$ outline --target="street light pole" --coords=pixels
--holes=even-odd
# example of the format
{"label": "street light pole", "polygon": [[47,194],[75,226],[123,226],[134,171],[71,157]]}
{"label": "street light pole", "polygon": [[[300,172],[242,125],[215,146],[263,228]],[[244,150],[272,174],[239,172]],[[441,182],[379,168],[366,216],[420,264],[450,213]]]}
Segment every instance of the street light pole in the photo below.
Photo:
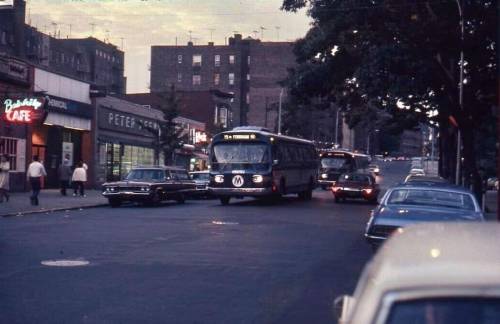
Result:
{"label": "street light pole", "polygon": [[339,118],[339,113],[340,111],[338,107],[337,108],[336,115],[336,119],[335,136],[335,143],[338,148],[338,134]]}
{"label": "street light pole", "polygon": [[[456,0],[457,5],[459,13],[461,34],[460,55],[460,70],[459,93],[459,105],[460,111],[463,111],[463,90],[464,68],[464,53],[463,49],[464,37],[464,20],[462,8],[461,0]],[[455,183],[460,186],[461,183],[460,179],[461,159],[461,133],[459,128],[457,126],[457,143],[456,162],[456,166]]]}
{"label": "street light pole", "polygon": [[278,116],[278,134],[281,135],[281,126],[282,122],[281,120],[282,104],[283,88],[281,88],[279,98]]}

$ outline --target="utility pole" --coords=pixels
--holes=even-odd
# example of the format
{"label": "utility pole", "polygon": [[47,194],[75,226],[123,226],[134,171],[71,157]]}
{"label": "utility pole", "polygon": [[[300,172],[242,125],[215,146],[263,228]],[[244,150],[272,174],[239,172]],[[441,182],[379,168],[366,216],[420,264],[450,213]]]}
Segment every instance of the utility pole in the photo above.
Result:
{"label": "utility pole", "polygon": [[338,139],[339,129],[339,116],[340,110],[337,106],[336,112],[336,116],[335,133],[335,143],[337,147],[339,146]]}
{"label": "utility pole", "polygon": [[281,88],[279,98],[278,116],[278,135],[281,135],[281,127],[282,119],[281,115],[282,111],[282,104],[283,88]]}
{"label": "utility pole", "polygon": [[[464,68],[464,53],[463,48],[464,44],[464,21],[463,10],[461,0],[456,0],[458,8],[460,20],[461,42],[460,47],[461,45],[460,52],[460,69],[459,92],[459,107],[461,112],[463,112],[463,90]],[[456,162],[456,166],[455,183],[460,186],[461,183],[460,175],[461,167],[461,133],[459,127],[457,127],[457,143]]]}

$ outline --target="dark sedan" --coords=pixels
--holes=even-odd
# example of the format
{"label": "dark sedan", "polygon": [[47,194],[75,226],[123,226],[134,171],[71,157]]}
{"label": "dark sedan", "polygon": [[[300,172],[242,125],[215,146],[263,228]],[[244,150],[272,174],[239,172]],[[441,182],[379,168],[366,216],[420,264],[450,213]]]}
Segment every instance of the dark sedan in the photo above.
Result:
{"label": "dark sedan", "polygon": [[195,183],[190,178],[186,170],[173,167],[153,167],[151,168],[136,168],[131,171],[123,181],[109,182],[103,184],[103,196],[107,198],[112,207],[118,207],[125,201],[134,201],[153,205],[165,200],[174,200],[180,203],[184,203],[185,199],[195,191]]}
{"label": "dark sedan", "polygon": [[344,201],[347,199],[363,199],[376,204],[380,189],[375,179],[372,174],[349,173],[344,173],[339,178],[331,190],[337,203]]}
{"label": "dark sedan", "polygon": [[197,171],[191,172],[189,173],[190,177],[195,183],[196,189],[195,187],[194,197],[207,198],[211,197],[211,196],[208,190],[208,186],[210,181],[209,171],[205,171]]}
{"label": "dark sedan", "polygon": [[401,185],[388,190],[375,210],[373,211],[365,231],[365,238],[371,245],[375,247],[382,243],[394,231],[411,224],[424,222],[463,221],[483,221],[484,218],[479,205],[472,193],[463,188],[448,186],[440,186]]}

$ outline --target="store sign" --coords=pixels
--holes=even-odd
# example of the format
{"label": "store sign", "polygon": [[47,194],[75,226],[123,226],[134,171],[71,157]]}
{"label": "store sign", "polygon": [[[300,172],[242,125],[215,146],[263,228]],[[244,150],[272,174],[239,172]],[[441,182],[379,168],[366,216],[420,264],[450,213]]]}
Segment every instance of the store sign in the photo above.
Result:
{"label": "store sign", "polygon": [[225,134],[224,137],[225,140],[252,140],[256,139],[256,135],[254,134]]}
{"label": "store sign", "polygon": [[199,143],[203,143],[207,142],[207,136],[205,132],[197,131],[195,133],[195,144]]}
{"label": "store sign", "polygon": [[6,99],[4,102],[4,117],[7,121],[11,122],[26,123],[31,123],[35,121],[39,120],[43,118],[43,102],[35,98],[25,98],[27,99],[20,100]]}
{"label": "store sign", "polygon": [[158,130],[159,126],[158,122],[152,119],[142,117],[137,115],[115,110],[114,110],[101,106],[99,108],[99,117],[98,124],[100,128],[105,129],[129,133],[151,137],[152,135],[150,130]]}
{"label": "store sign", "polygon": [[59,100],[52,98],[50,98],[48,104],[49,107],[65,110],[69,109],[68,108],[68,106],[67,102]]}

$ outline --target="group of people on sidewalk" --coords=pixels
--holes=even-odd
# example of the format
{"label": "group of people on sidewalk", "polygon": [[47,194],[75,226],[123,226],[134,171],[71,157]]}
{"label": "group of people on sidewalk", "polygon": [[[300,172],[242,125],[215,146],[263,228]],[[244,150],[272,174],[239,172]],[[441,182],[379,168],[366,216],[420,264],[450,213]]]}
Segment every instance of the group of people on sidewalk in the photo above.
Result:
{"label": "group of people on sidewalk", "polygon": [[[67,196],[67,190],[70,186],[70,181],[73,185],[74,191],[73,196],[79,195],[85,198],[85,192],[84,185],[87,180],[87,165],[81,160],[72,171],[69,159],[65,158],[59,167],[58,172],[60,183],[60,191],[63,196]],[[39,157],[35,155],[27,170],[26,175],[32,191],[30,199],[32,205],[38,205],[40,201],[38,197],[42,186],[42,179],[48,175],[43,164],[39,161]],[[4,155],[0,157],[0,203],[4,201],[9,201],[9,190],[10,192],[9,176],[10,164],[8,155]]]}

